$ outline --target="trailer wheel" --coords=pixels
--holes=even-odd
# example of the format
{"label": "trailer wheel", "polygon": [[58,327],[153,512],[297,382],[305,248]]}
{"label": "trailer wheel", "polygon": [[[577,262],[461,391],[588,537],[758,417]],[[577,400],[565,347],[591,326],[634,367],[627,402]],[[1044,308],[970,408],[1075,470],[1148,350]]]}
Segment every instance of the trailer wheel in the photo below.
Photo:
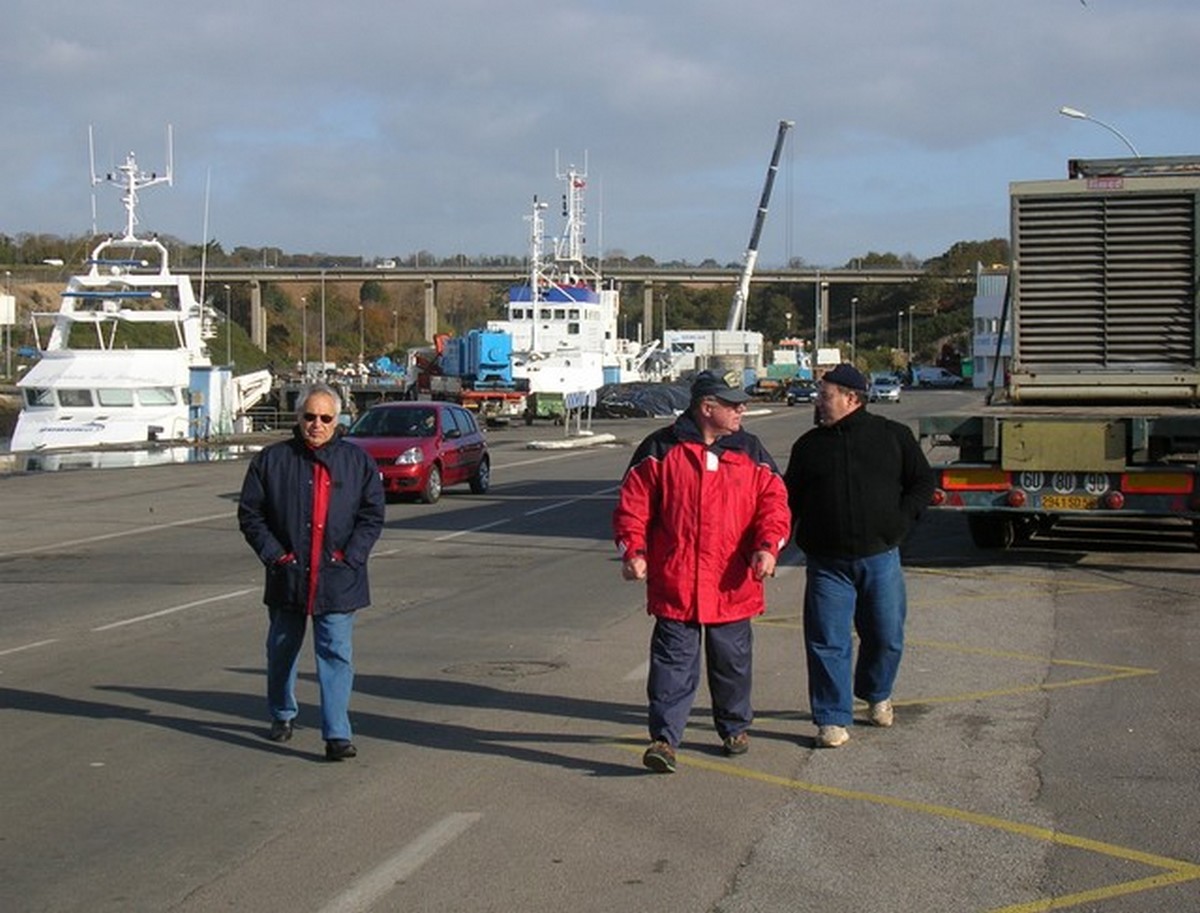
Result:
{"label": "trailer wheel", "polygon": [[982,514],[970,513],[967,517],[970,535],[976,547],[983,549],[994,549],[1005,550],[1013,545],[1017,537],[1016,522],[1011,518],[1001,514]]}

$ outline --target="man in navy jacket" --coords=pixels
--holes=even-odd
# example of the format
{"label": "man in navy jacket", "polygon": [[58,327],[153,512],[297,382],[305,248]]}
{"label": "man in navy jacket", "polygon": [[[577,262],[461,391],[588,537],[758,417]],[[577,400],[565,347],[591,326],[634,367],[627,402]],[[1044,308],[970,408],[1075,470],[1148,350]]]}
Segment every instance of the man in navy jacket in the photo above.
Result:
{"label": "man in navy jacket", "polygon": [[[819,424],[794,443],[784,477],[795,527],[795,542],[806,554],[804,628],[810,701],[819,747],[837,747],[848,741],[855,696],[868,703],[867,719],[876,726],[892,726],[894,715],[891,697],[903,650],[906,592],[898,548],[932,497],[936,478],[908,426],[867,412],[864,405],[869,390],[866,378],[850,364],[840,364],[821,379],[817,407]],[[852,666],[852,628],[861,638],[857,663]]]}
{"label": "man in navy jacket", "polygon": [[267,693],[271,724],[268,738],[279,743],[291,738],[298,708],[294,692],[298,659],[309,616],[312,620],[326,758],[339,761],[356,756],[347,709],[353,684],[352,631],[355,611],[370,604],[367,568],[369,553],[381,533],[385,516],[385,498],[377,467],[363,450],[338,438],[336,431],[342,400],[333,388],[318,383],[298,396],[297,423],[292,439],[269,446],[253,458],[243,483],[238,512],[240,530],[265,567],[264,601],[270,614],[267,642]]}

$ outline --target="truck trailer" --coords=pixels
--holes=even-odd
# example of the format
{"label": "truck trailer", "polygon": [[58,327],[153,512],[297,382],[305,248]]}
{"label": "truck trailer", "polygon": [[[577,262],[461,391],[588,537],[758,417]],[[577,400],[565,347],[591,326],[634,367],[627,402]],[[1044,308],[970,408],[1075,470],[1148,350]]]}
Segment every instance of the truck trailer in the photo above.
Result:
{"label": "truck trailer", "polygon": [[1200,514],[1200,308],[1198,304],[1200,241],[1200,160],[1200,156],[1069,161],[1067,179],[1015,182],[1010,185],[1011,257],[1000,332],[1011,332],[1011,361],[1004,378],[992,378],[984,406],[918,419],[919,436],[935,455],[940,447],[952,448],[950,460],[935,465],[939,478],[933,508],[965,512],[972,537],[979,547],[1004,548],[1069,516],[1175,517],[1190,523],[1195,537]]}

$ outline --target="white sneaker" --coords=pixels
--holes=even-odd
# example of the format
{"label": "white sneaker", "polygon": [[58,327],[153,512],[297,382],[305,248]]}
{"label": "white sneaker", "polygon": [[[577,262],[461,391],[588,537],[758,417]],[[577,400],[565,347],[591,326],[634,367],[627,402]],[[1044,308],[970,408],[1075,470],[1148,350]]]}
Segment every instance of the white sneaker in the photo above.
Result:
{"label": "white sneaker", "polygon": [[846,727],[835,725],[824,725],[818,727],[817,742],[817,746],[825,748],[835,748],[844,744],[849,741],[850,736]]}
{"label": "white sneaker", "polygon": [[893,705],[890,699],[885,699],[878,702],[869,704],[868,713],[869,720],[873,725],[884,728],[891,727],[894,721],[894,710]]}

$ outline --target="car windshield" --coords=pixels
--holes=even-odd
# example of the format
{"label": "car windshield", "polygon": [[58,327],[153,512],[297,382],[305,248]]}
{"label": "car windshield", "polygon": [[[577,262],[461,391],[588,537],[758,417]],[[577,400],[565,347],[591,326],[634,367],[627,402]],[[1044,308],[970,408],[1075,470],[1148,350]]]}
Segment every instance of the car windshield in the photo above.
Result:
{"label": "car windshield", "polygon": [[390,408],[370,409],[360,417],[348,432],[350,436],[367,437],[430,437],[434,435],[436,427],[436,409],[417,407],[400,409]]}

